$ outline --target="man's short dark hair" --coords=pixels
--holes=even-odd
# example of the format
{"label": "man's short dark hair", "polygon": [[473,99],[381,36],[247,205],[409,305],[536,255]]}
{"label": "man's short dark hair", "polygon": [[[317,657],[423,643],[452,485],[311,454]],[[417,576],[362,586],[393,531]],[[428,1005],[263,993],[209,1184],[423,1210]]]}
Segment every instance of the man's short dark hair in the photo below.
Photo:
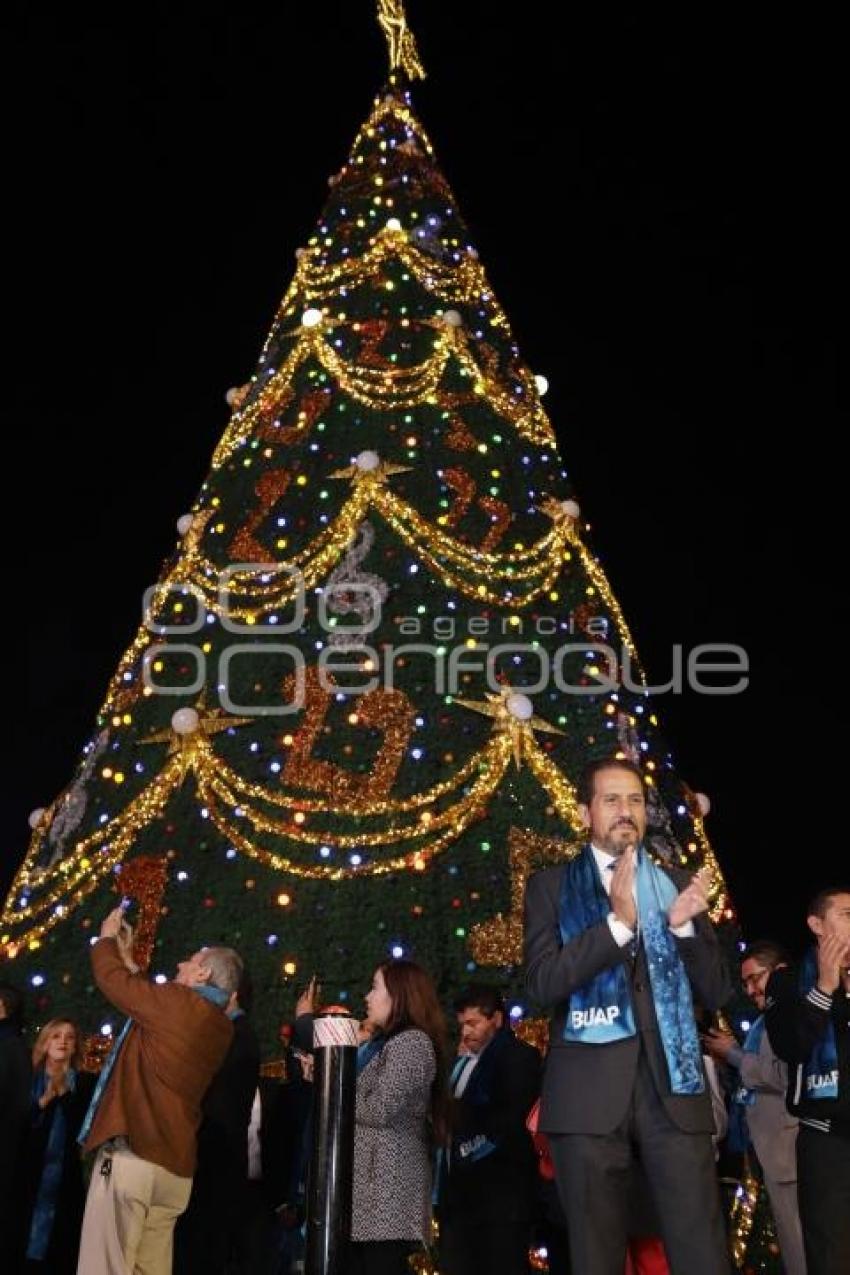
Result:
{"label": "man's short dark hair", "polygon": [[779,966],[791,964],[790,956],[778,942],[768,939],[760,939],[747,944],[745,951],[741,955],[741,961],[752,959],[756,960],[766,969],[773,970]]}
{"label": "man's short dark hair", "polygon": [[6,1020],[13,1023],[20,1028],[23,1023],[23,996],[20,990],[12,985],[0,983],[0,1001],[4,1006]]}
{"label": "man's short dark hair", "polygon": [[642,772],[636,764],[624,758],[612,758],[595,760],[585,766],[580,776],[577,787],[577,799],[580,804],[590,806],[595,790],[595,779],[597,774],[603,770],[614,769],[623,770],[634,775],[640,782],[643,789],[644,783]]}
{"label": "man's short dark hair", "polygon": [[455,999],[453,1005],[455,1013],[461,1013],[469,1009],[477,1009],[485,1016],[490,1018],[497,1012],[505,1013],[505,1007],[503,999],[498,988],[489,984],[481,983],[468,985]]}
{"label": "man's short dark hair", "polygon": [[823,919],[833,898],[840,894],[850,894],[850,886],[837,886],[821,890],[812,898],[807,909],[806,916],[816,916]]}

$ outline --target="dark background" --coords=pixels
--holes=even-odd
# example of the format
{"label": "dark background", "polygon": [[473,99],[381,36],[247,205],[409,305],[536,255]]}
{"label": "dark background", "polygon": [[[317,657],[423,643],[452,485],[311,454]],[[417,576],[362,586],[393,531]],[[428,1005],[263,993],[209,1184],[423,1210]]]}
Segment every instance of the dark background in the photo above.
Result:
{"label": "dark background", "polygon": [[[647,15],[635,7],[408,2],[428,78],[413,97],[528,363],[551,380],[546,404],[599,551],[653,681],[667,680],[673,643],[738,642],[751,656],[751,688],[737,697],[667,696],[656,702],[682,776],[714,802],[708,826],[749,937],[769,932],[799,947],[806,897],[821,884],[847,877],[844,651],[838,609],[844,582],[838,547],[847,502],[836,417],[837,278],[842,154],[837,105],[836,32],[814,13],[784,16],[771,6],[673,7]],[[25,849],[29,809],[46,804],[69,779],[115,664],[136,628],[142,591],[175,541],[174,520],[191,505],[228,416],[224,390],[247,379],[302,245],[385,73],[385,52],[370,0],[303,4],[175,4],[102,12],[84,3],[60,13],[41,7],[12,25],[5,70],[13,134],[6,204],[19,218],[6,243],[20,288],[6,299],[21,349],[7,383],[7,566],[8,630],[20,635],[6,668],[10,706],[0,874],[5,885]]]}

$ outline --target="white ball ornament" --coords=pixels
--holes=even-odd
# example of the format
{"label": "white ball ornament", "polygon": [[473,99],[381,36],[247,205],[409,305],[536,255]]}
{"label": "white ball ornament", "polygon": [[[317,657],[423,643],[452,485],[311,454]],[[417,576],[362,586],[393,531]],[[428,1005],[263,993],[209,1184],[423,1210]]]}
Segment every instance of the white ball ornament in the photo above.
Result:
{"label": "white ball ornament", "polygon": [[183,707],[175,711],[171,718],[171,725],[174,731],[179,735],[188,735],[197,730],[199,723],[199,715],[195,709],[187,707]]}
{"label": "white ball ornament", "polygon": [[534,379],[538,394],[542,397],[545,395],[549,387],[549,383],[547,378],[541,374],[535,374]]}
{"label": "white ball ornament", "polygon": [[178,518],[176,526],[180,536],[184,537],[192,527],[194,519],[192,513],[186,513]]}
{"label": "white ball ornament", "polygon": [[227,403],[231,408],[236,405],[240,392],[240,387],[234,387],[229,388],[226,392],[225,397]]}
{"label": "white ball ornament", "polygon": [[355,464],[360,471],[368,472],[372,472],[378,468],[381,462],[378,453],[372,450],[363,450],[355,459]]}
{"label": "white ball ornament", "polygon": [[402,230],[402,222],[397,218],[390,218],[386,223],[386,230],[394,232],[398,232]]}
{"label": "white ball ornament", "polygon": [[38,807],[31,811],[28,817],[29,828],[36,829],[40,823],[45,813],[46,808],[42,807]]}
{"label": "white ball ornament", "polygon": [[506,704],[507,710],[516,720],[523,721],[528,721],[533,715],[533,705],[531,701],[525,694],[518,692],[514,692],[507,696]]}
{"label": "white ball ornament", "polygon": [[577,520],[580,516],[581,511],[580,506],[576,501],[571,499],[561,502],[561,509],[566,516]]}
{"label": "white ball ornament", "polygon": [[442,322],[444,326],[455,328],[459,328],[463,326],[463,318],[459,311],[455,309],[448,309],[442,313]]}
{"label": "white ball ornament", "polygon": [[312,328],[318,326],[322,321],[323,315],[321,310],[312,307],[305,310],[302,315],[301,320],[302,325],[307,328]]}
{"label": "white ball ornament", "polygon": [[711,803],[709,797],[704,793],[698,791],[695,795],[696,802],[700,812],[701,817],[704,818],[710,813],[711,807]]}

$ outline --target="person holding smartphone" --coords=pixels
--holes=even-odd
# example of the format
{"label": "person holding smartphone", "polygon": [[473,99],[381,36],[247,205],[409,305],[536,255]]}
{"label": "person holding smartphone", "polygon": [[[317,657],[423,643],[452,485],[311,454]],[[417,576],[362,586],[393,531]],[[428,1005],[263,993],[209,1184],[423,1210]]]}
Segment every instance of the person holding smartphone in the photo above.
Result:
{"label": "person holding smartphone", "polygon": [[103,921],[98,942],[90,949],[94,981],[108,1001],[129,1016],[100,1075],[79,1139],[85,1150],[96,1152],[83,1223],[78,1275],[123,1275],[138,1268],[151,1275],[171,1275],[174,1223],[188,1203],[196,1161],[196,1139],[204,1093],[227,1053],[234,1031],[225,1009],[232,993],[237,990],[242,971],[242,960],[231,948],[202,948],[179,964],[176,978],[164,984],[147,981],[130,956],[132,937],[119,904]]}

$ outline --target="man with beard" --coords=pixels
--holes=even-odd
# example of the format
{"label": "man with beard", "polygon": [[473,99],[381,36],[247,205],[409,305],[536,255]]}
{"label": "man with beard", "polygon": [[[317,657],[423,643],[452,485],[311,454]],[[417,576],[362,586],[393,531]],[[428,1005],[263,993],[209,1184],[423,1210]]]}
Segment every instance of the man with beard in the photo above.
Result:
{"label": "man with beard", "polygon": [[646,826],[646,807],[642,774],[633,764],[618,759],[590,764],[579,787],[579,810],[589,829],[589,842],[566,864],[535,874],[528,883],[525,910],[525,952],[528,991],[536,1002],[552,1011],[549,1052],[545,1068],[539,1128],[548,1137],[568,1222],[572,1267],[584,1275],[623,1275],[632,1203],[633,1162],[638,1159],[644,1171],[673,1275],[723,1275],[729,1268],[712,1141],[713,1118],[693,1009],[693,995],[710,1012],[722,1006],[731,989],[708,917],[705,872],[694,877],[654,865],[642,844]]}

